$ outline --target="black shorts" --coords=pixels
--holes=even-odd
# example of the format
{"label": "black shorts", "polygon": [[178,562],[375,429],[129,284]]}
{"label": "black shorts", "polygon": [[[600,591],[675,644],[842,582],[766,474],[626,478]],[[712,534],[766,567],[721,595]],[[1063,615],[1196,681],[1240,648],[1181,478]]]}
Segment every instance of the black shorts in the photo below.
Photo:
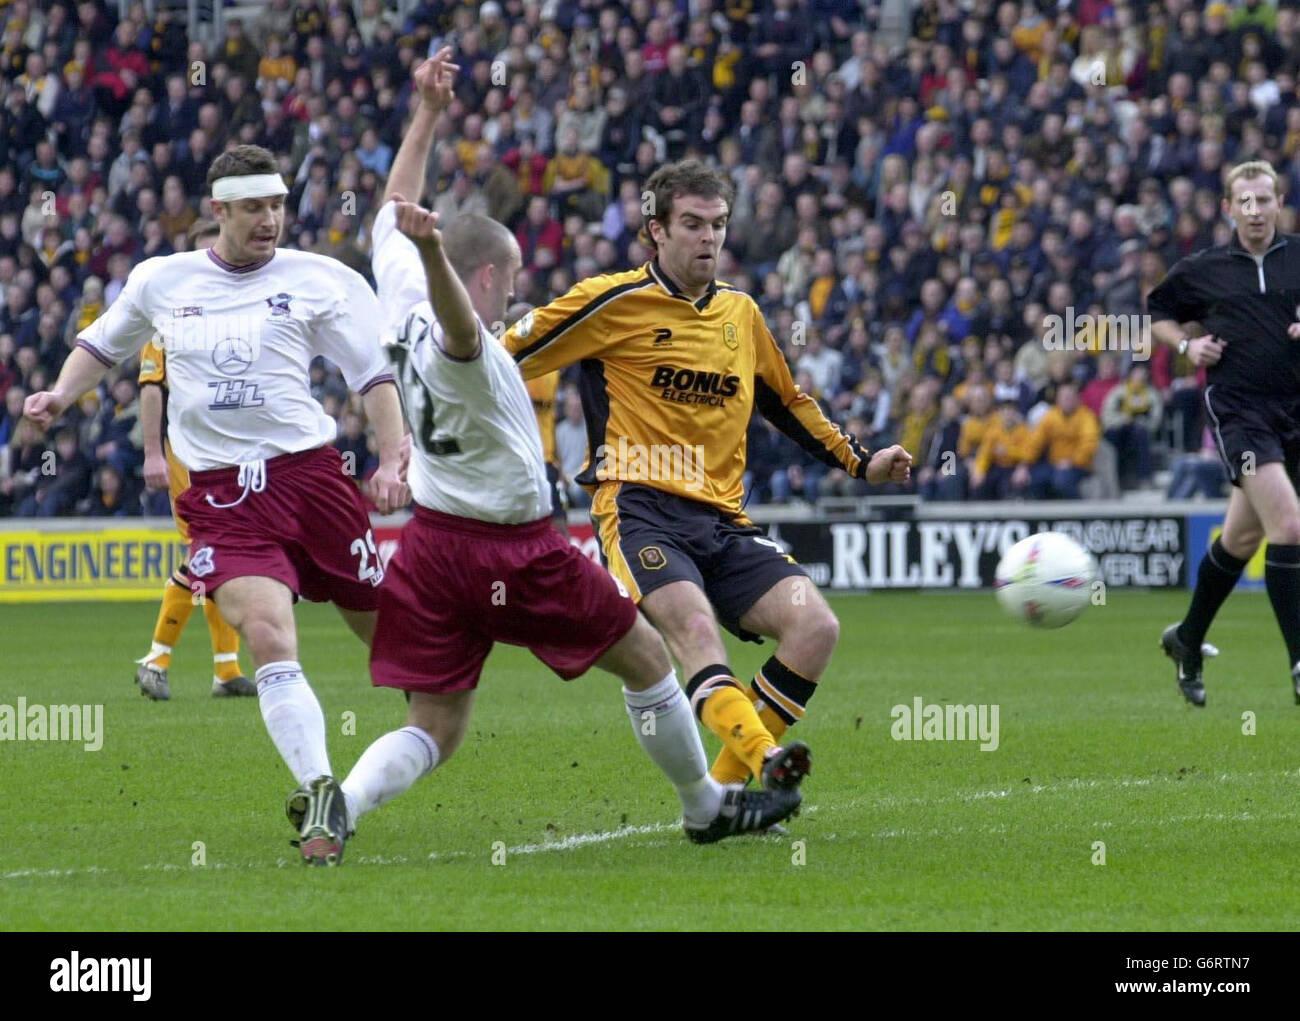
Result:
{"label": "black shorts", "polygon": [[747,520],[734,521],[707,505],[646,486],[623,482],[602,487],[592,508],[603,563],[638,602],[649,592],[675,581],[691,581],[706,593],[722,626],[744,640],[761,642],[761,637],[740,627],[740,618],[777,583],[788,577],[806,577],[806,573],[778,544]]}
{"label": "black shorts", "polygon": [[1249,472],[1259,465],[1274,462],[1282,463],[1288,474],[1294,479],[1300,466],[1300,396],[1276,396],[1241,392],[1218,385],[1209,385],[1204,396],[1210,427],[1221,459],[1233,485],[1239,486],[1243,472]]}
{"label": "black shorts", "polygon": [[567,502],[559,484],[560,474],[556,466],[548,462],[545,467],[547,479],[550,484],[551,500],[551,517],[567,518]]}

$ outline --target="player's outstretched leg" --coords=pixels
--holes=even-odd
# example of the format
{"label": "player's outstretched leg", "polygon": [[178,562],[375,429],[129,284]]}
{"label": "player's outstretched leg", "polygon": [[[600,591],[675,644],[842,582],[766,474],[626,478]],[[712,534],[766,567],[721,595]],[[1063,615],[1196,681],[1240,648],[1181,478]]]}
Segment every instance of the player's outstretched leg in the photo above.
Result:
{"label": "player's outstretched leg", "polygon": [[726,788],[708,775],[707,760],[691,708],[672,667],[663,640],[640,613],[633,626],[596,664],[622,678],[625,706],[638,742],[674,786],[682,806],[683,826],[688,838],[697,843],[710,843],[733,835],[767,830],[793,813],[801,802],[798,788],[746,791],[737,786]]}
{"label": "player's outstretched leg", "polygon": [[291,590],[281,582],[263,575],[231,578],[214,591],[224,618],[241,633],[257,666],[256,677],[259,706],[270,737],[300,787],[322,776],[332,776],[327,747],[323,711],[298,662]]}
{"label": "player's outstretched leg", "polygon": [[300,833],[299,847],[304,859],[308,858],[307,840],[314,835],[327,850],[337,844],[340,855],[343,842],[354,833],[359,818],[408,790],[413,784],[450,758],[463,739],[473,705],[473,689],[445,694],[412,691],[406,726],[381,736],[366,749],[339,788],[340,815],[336,825],[326,825],[322,832],[313,834],[312,828],[324,811],[312,815],[315,796],[309,789],[301,788],[290,795],[286,805],[286,815]]}
{"label": "player's outstretched leg", "polygon": [[733,777],[713,778],[719,782],[746,782],[751,775],[761,775],[765,760],[776,746],[776,741],[726,660],[726,653],[713,609],[702,588],[690,580],[683,579],[666,584],[644,595],[640,608],[661,634],[688,679],[685,689],[689,705],[699,721],[717,737],[739,763]]}
{"label": "player's outstretched leg", "polygon": [[139,660],[135,680],[143,695],[153,700],[169,700],[168,673],[172,651],[182,632],[194,608],[186,567],[182,565],[166,583],[153,634],[150,652]]}
{"label": "player's outstretched leg", "polygon": [[[741,629],[778,640],[777,649],[751,680],[748,694],[764,726],[778,743],[803,717],[838,641],[839,623],[833,612],[809,579],[803,576],[786,576],[774,584],[740,619]],[[770,751],[759,778],[764,786],[797,786],[811,771],[811,755],[804,742],[789,742]],[[725,746],[712,765],[711,774],[722,782],[747,782],[751,770]]]}

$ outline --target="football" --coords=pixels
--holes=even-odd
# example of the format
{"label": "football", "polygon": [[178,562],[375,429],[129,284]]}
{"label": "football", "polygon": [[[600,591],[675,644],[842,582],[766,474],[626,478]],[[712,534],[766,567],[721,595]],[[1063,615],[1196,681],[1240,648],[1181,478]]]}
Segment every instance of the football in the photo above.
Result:
{"label": "football", "polygon": [[1097,565],[1091,554],[1069,536],[1056,532],[1043,532],[1019,541],[1004,554],[996,570],[995,581],[997,597],[1004,609],[1013,617],[1039,628],[1059,628],[1076,619],[1088,604],[1097,574]]}

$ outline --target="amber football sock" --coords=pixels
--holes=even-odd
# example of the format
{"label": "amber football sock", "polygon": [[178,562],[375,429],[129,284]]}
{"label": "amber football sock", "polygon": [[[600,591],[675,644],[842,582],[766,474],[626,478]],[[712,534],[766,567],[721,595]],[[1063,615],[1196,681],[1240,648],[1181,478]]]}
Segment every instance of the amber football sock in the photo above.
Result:
{"label": "amber football sock", "polygon": [[214,599],[206,599],[203,603],[205,616],[208,625],[214,656],[214,675],[218,681],[228,682],[242,675],[238,663],[239,639],[237,631],[223,619]]}
{"label": "amber football sock", "polygon": [[[772,656],[758,672],[746,693],[754,704],[760,720],[777,743],[793,724],[803,717],[807,703],[816,689],[816,684],[803,677]],[[746,783],[753,774],[745,762],[728,747],[724,747],[717,757],[710,771],[711,776],[721,784]]]}
{"label": "amber football sock", "polygon": [[716,664],[699,671],[686,687],[686,693],[697,716],[723,743],[751,773],[760,774],[766,753],[776,742],[764,725],[750,700],[726,665]]}
{"label": "amber football sock", "polygon": [[165,585],[162,601],[156,621],[150,653],[136,662],[157,667],[164,670],[169,668],[172,651],[182,632],[193,610],[188,581],[181,572],[176,572]]}

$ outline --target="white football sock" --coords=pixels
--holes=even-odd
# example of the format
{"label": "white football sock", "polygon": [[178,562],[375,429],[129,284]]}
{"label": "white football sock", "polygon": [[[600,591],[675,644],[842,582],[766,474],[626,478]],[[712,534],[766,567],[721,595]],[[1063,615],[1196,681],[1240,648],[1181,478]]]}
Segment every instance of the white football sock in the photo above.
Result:
{"label": "white football sock", "polygon": [[708,773],[708,763],[695,720],[688,701],[678,682],[675,670],[651,688],[641,691],[623,690],[626,707],[639,743],[675,787],[682,804],[684,822],[691,827],[706,827],[720,811],[724,789]]}
{"label": "white football sock", "polygon": [[317,776],[332,775],[327,750],[323,710],[303,674],[300,664],[295,661],[277,661],[262,666],[256,673],[259,703],[266,727],[277,749],[300,785],[305,785]]}
{"label": "white football sock", "polygon": [[350,824],[354,825],[360,816],[378,807],[409,789],[416,781],[433,770],[440,761],[440,750],[433,738],[419,727],[408,726],[381,736],[368,747],[342,784]]}

